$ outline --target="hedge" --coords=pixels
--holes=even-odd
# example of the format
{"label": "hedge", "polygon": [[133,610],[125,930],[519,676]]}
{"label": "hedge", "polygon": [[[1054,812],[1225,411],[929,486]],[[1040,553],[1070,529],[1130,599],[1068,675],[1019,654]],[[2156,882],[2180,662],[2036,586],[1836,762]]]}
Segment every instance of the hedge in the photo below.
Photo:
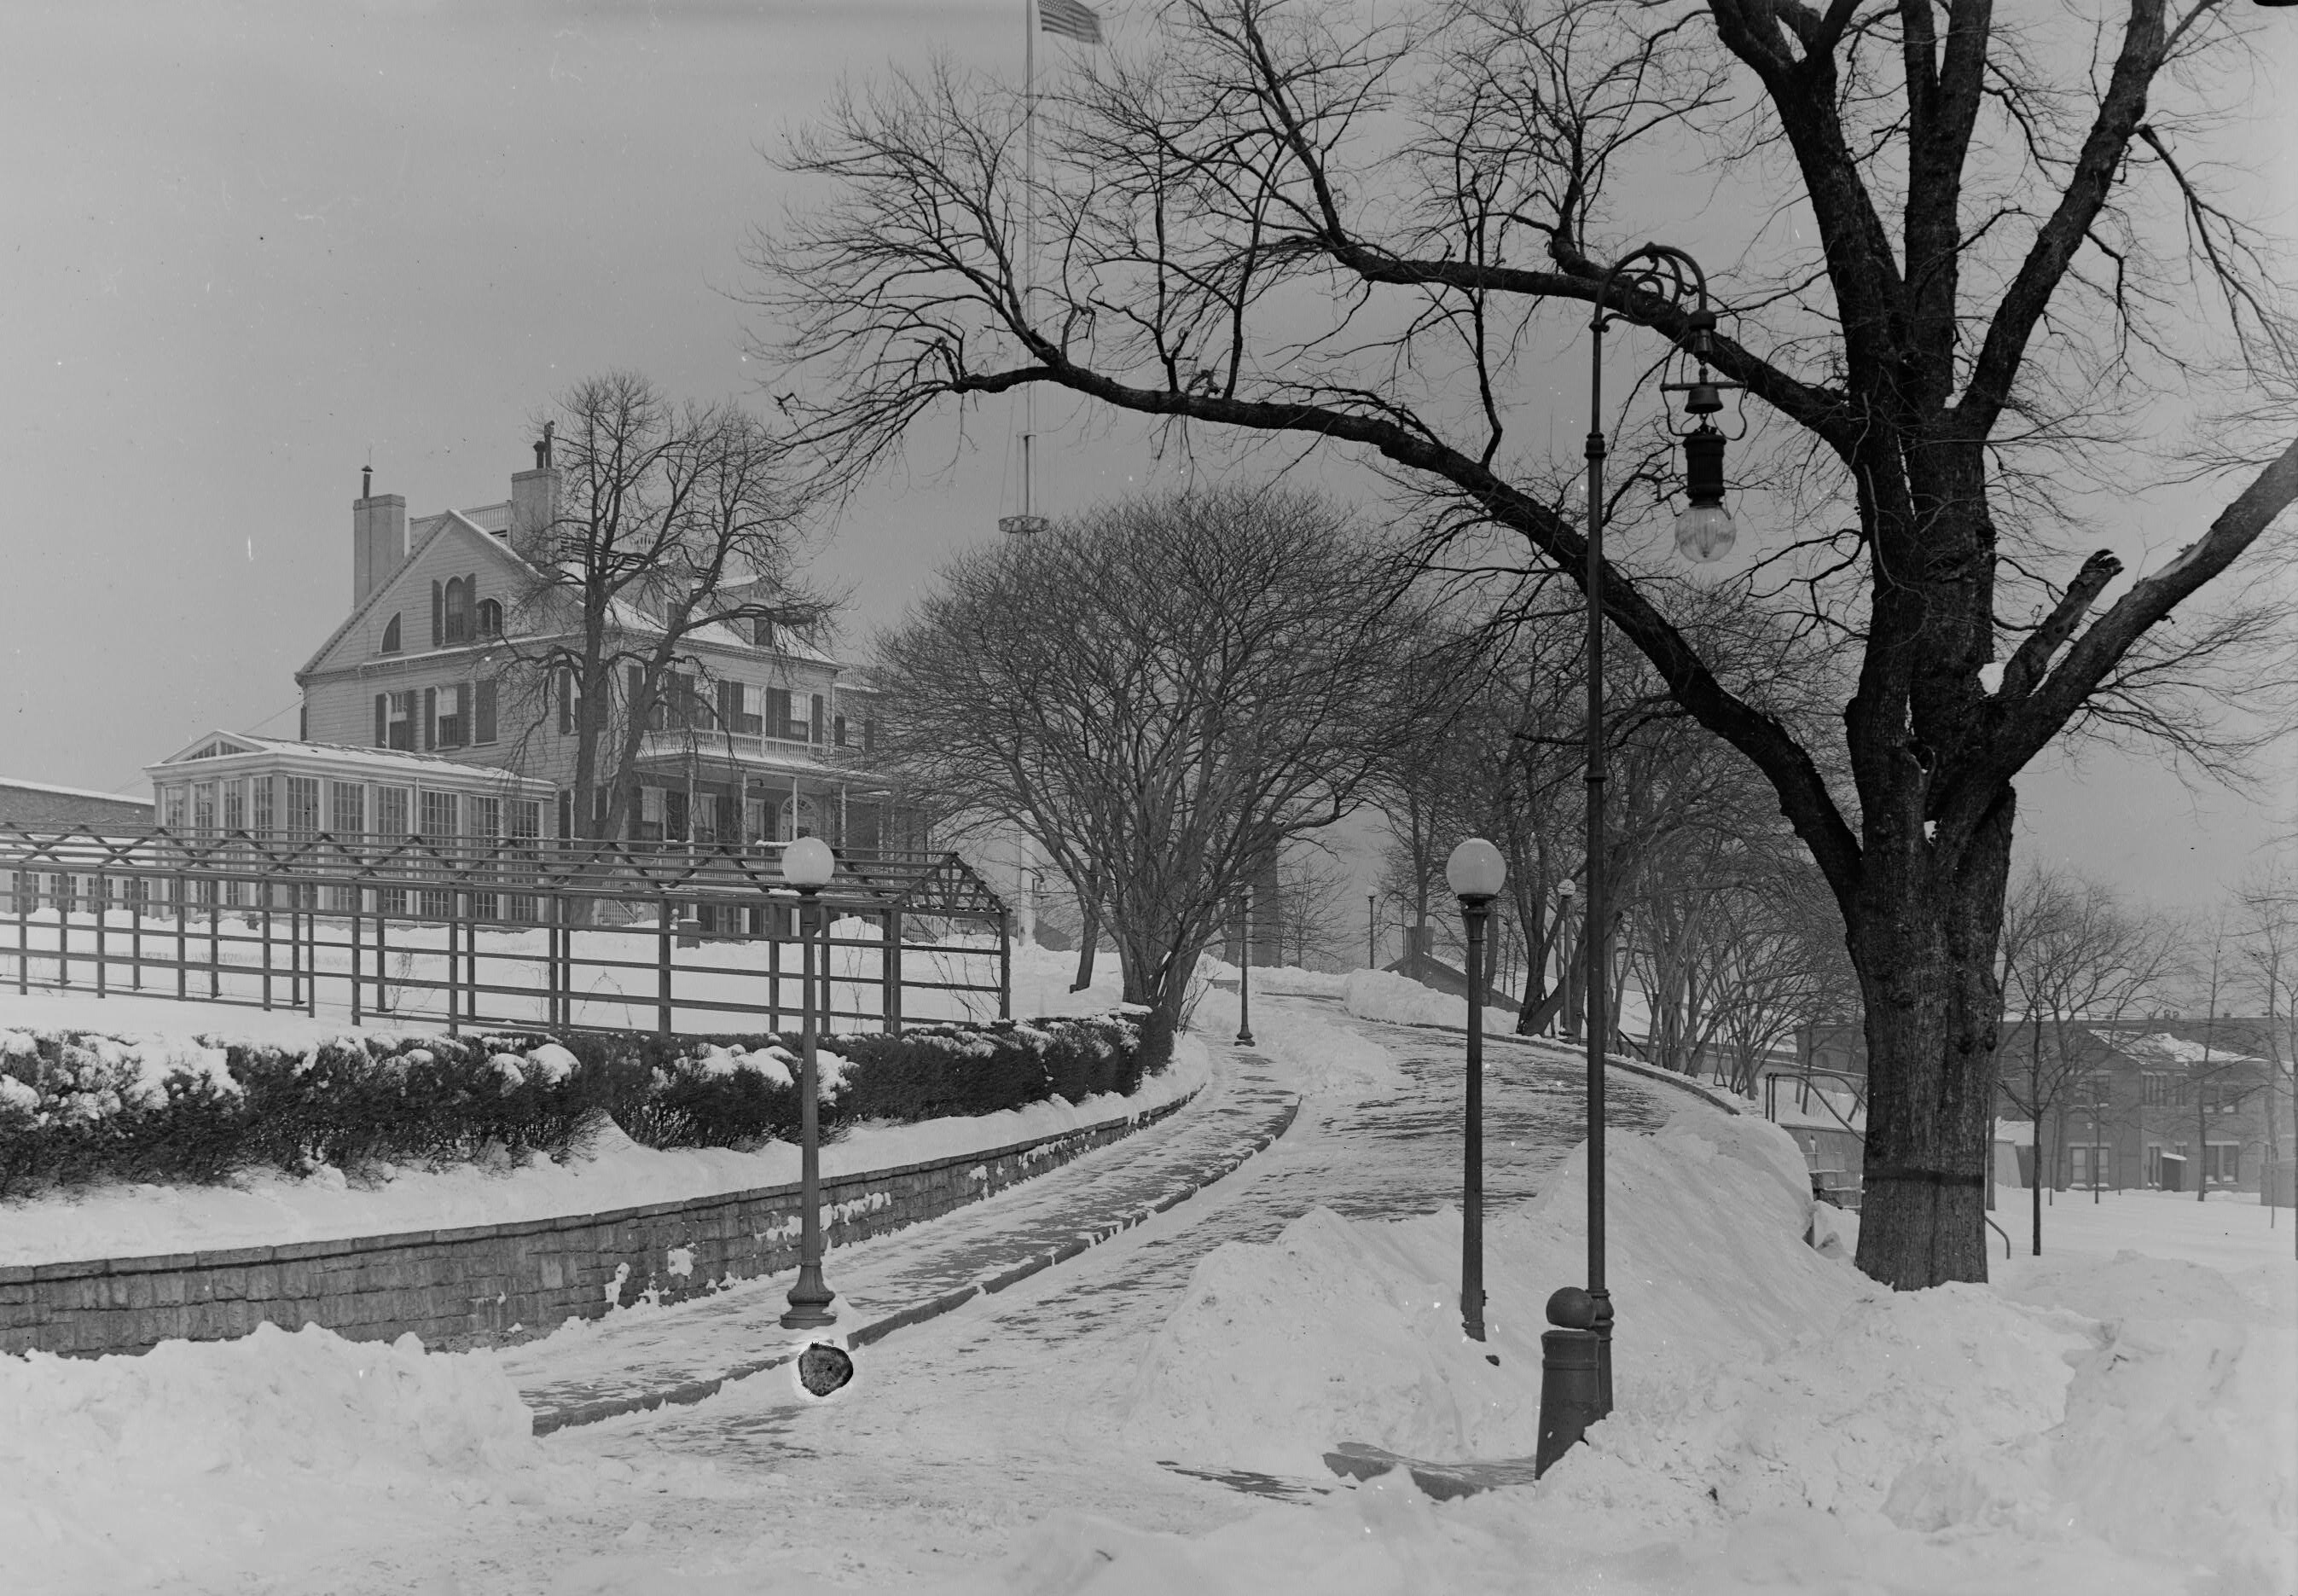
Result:
{"label": "hedge", "polygon": [[[747,1033],[682,1037],[505,1032],[459,1038],[350,1034],[302,1049],[203,1038],[187,1044],[129,1041],[83,1030],[0,1031],[0,1198],[104,1180],[211,1184],[245,1169],[273,1168],[301,1175],[323,1163],[353,1170],[371,1162],[451,1163],[507,1154],[566,1157],[608,1116],[641,1144],[659,1147],[744,1146],[798,1137],[797,1035]],[[831,1139],[856,1123],[977,1115],[1047,1100],[1136,1091],[1145,1071],[1137,1016],[1128,1011],[1103,1016],[917,1027],[897,1036],[856,1033],[822,1043],[822,1132]]]}

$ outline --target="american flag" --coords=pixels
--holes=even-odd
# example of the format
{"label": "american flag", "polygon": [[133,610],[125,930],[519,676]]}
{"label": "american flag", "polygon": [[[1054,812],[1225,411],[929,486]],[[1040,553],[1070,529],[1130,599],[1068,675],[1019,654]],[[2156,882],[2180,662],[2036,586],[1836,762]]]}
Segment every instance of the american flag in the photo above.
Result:
{"label": "american flag", "polygon": [[1102,43],[1101,21],[1097,12],[1079,0],[1037,0],[1040,30],[1087,44]]}

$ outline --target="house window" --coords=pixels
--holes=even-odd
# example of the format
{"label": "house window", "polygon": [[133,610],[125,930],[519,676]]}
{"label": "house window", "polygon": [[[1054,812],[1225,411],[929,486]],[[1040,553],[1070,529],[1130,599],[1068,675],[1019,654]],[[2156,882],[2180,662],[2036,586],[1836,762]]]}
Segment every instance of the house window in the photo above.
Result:
{"label": "house window", "polygon": [[420,794],[420,832],[425,838],[435,839],[451,838],[458,834],[457,819],[457,794],[424,790]]}
{"label": "house window", "polygon": [[276,824],[274,779],[268,775],[260,775],[251,779],[252,800],[251,807],[252,831],[260,835],[267,835],[274,831]]}
{"label": "house window", "polygon": [[461,577],[446,582],[443,597],[442,641],[449,645],[469,642],[472,637],[472,583]]}
{"label": "house window", "polygon": [[365,830],[365,789],[363,784],[337,781],[331,783],[332,814],[332,833],[337,839],[351,839],[361,836]]}
{"label": "house window", "polygon": [[437,746],[449,748],[460,748],[468,743],[470,685],[466,682],[441,690],[439,710]]}
{"label": "house window", "polygon": [[737,682],[722,682],[717,684],[717,708],[720,724],[725,729],[739,734],[758,735],[764,728],[761,715],[753,712],[756,690]]}
{"label": "house window", "polygon": [[411,690],[387,694],[384,746],[400,751],[413,751],[415,745],[415,692]]}
{"label": "house window", "polygon": [[2106,1145],[2077,1145],[2069,1148],[2071,1164],[2071,1186],[2087,1189],[2095,1186],[2104,1187],[2112,1186],[2112,1147]]}
{"label": "house window", "polygon": [[2167,1073],[2149,1071],[2142,1076],[2142,1097],[2144,1104],[2151,1106],[2167,1105],[2173,1101],[2177,1077]]}
{"label": "house window", "polygon": [[240,780],[227,781],[221,785],[223,829],[227,831],[245,831],[247,824],[246,783]]}
{"label": "house window", "polygon": [[760,617],[752,619],[751,629],[754,645],[761,649],[771,649],[776,646],[774,624],[770,618]]}
{"label": "house window", "polygon": [[846,716],[840,715],[833,718],[833,740],[836,746],[841,748],[847,746],[847,724]]}
{"label": "house window", "polygon": [[384,626],[379,652],[385,654],[394,654],[402,650],[401,631],[401,616],[395,612],[390,617]]}
{"label": "house window", "polygon": [[410,790],[407,788],[378,786],[376,790],[376,831],[380,836],[389,839],[403,838],[409,832]]}
{"label": "house window", "polygon": [[491,797],[475,797],[469,800],[469,831],[473,836],[494,839],[501,834],[501,799]]}
{"label": "house window", "polygon": [[509,802],[509,835],[515,838],[532,839],[541,835],[541,806],[540,800],[515,799]]}
{"label": "house window", "polygon": [[475,610],[477,631],[479,637],[490,639],[500,637],[502,631],[501,606],[499,601],[491,599],[479,601]]}
{"label": "house window", "polygon": [[286,777],[286,830],[291,838],[306,839],[316,836],[320,829],[320,800],[318,778],[292,776]]}
{"label": "house window", "polygon": [[2239,1181],[2240,1146],[2238,1143],[2206,1143],[2203,1149],[2203,1178],[2211,1184],[2234,1185]]}
{"label": "house window", "polygon": [[862,748],[865,754],[874,751],[877,733],[877,724],[872,717],[865,717],[863,722],[862,732]]}
{"label": "house window", "polygon": [[792,691],[787,689],[770,688],[765,690],[766,715],[766,734],[779,739],[804,740],[805,731],[795,720]]}
{"label": "house window", "polygon": [[765,836],[765,803],[760,799],[748,799],[744,801],[743,840],[747,842],[764,839]]}
{"label": "house window", "polygon": [[634,836],[640,839],[659,839],[663,837],[665,816],[667,790],[658,787],[644,786],[640,789],[640,803],[634,827]]}
{"label": "house window", "polygon": [[217,817],[217,797],[215,784],[203,781],[194,788],[194,829],[202,835],[212,834],[216,828]]}

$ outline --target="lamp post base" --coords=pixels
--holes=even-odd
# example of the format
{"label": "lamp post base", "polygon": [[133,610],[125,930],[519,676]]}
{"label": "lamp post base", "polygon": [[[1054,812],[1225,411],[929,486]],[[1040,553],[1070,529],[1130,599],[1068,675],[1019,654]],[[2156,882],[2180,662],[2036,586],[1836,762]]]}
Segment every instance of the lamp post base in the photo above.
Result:
{"label": "lamp post base", "polygon": [[1578,1287],[1564,1287],[1550,1296],[1546,1315],[1555,1327],[1542,1334],[1542,1371],[1534,1475],[1540,1475],[1583,1439],[1588,1427],[1608,1416],[1611,1407],[1609,1326],[1597,1324],[1600,1303],[1591,1294]]}
{"label": "lamp post base", "polygon": [[789,1308],[779,1319],[784,1328],[807,1329],[829,1327],[836,1322],[836,1315],[828,1310],[836,1294],[823,1283],[819,1262],[803,1263],[799,1277],[787,1294]]}

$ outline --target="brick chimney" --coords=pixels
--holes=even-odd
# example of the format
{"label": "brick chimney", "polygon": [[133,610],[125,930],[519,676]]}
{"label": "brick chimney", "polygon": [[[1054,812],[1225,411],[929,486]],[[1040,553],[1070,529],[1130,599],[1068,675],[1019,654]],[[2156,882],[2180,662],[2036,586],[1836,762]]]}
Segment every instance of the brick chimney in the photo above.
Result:
{"label": "brick chimney", "polygon": [[371,593],[398,570],[407,557],[408,525],[405,498],[397,494],[374,495],[371,492],[371,467],[362,470],[362,495],[353,505],[353,608],[365,602]]}
{"label": "brick chimney", "polygon": [[509,538],[512,547],[525,552],[536,536],[548,529],[556,519],[559,478],[552,460],[552,437],[556,423],[546,422],[541,438],[534,445],[535,467],[512,475],[512,502]]}

